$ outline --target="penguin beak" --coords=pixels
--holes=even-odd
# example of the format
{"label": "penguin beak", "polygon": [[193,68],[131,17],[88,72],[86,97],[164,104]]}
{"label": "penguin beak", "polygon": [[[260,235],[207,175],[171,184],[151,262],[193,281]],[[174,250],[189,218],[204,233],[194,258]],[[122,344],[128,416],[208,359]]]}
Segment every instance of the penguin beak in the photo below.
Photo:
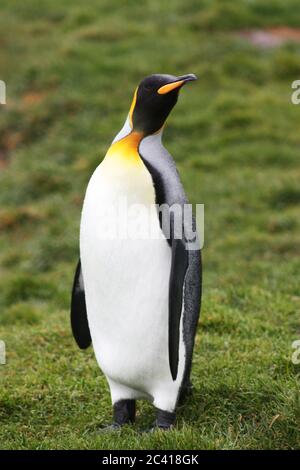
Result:
{"label": "penguin beak", "polygon": [[168,93],[173,90],[184,85],[187,82],[197,80],[197,76],[194,74],[188,74],[179,77],[174,81],[165,85],[164,85],[157,90],[158,95],[159,94],[164,94]]}
{"label": "penguin beak", "polygon": [[185,83],[189,81],[193,81],[197,80],[198,77],[194,74],[188,74],[178,77],[178,80],[183,80],[184,82]]}

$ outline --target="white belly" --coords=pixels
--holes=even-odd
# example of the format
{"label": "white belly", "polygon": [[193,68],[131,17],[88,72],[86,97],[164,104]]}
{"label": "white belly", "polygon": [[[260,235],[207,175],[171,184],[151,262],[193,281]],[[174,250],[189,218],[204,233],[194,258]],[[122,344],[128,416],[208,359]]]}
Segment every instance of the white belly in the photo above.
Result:
{"label": "white belly", "polygon": [[[184,347],[181,340],[179,371],[176,383],[171,378],[168,357],[168,289],[171,261],[171,250],[166,240],[162,237],[156,210],[148,210],[145,222],[151,229],[152,238],[142,236],[137,239],[130,238],[137,230],[137,219],[130,211],[133,204],[142,204],[149,209],[150,205],[155,203],[155,196],[150,174],[143,165],[136,167],[125,166],[116,168],[110,161],[105,160],[96,170],[89,183],[83,207],[80,236],[80,251],[86,297],[88,319],[96,358],[110,385],[113,402],[119,399],[144,397],[152,399],[157,406],[164,409],[174,409],[179,386],[181,382],[184,366]],[[130,214],[126,214],[125,203]]]}

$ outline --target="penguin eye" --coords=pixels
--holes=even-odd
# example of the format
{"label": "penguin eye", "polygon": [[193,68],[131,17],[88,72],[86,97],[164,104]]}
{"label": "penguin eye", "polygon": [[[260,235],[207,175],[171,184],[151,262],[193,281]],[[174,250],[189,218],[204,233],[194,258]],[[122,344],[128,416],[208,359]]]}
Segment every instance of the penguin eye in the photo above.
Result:
{"label": "penguin eye", "polygon": [[152,87],[149,85],[144,85],[144,89],[147,91],[152,91]]}

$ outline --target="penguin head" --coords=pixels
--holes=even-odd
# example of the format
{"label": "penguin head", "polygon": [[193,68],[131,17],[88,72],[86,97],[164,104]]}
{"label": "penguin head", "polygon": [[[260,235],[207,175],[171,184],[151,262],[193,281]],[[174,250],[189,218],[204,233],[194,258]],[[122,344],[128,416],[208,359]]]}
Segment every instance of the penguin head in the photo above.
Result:
{"label": "penguin head", "polygon": [[178,77],[164,74],[153,74],[143,79],[137,88],[135,92],[129,114],[130,124],[132,129],[145,135],[150,135],[159,131],[164,124],[169,114],[177,101],[179,92],[182,86],[186,83],[197,79],[196,75],[192,74],[183,75]]}

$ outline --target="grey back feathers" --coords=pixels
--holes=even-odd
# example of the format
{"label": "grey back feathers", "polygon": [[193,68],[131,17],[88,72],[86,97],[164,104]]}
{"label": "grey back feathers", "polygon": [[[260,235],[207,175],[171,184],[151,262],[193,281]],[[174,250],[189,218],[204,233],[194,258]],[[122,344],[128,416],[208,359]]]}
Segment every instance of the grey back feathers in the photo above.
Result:
{"label": "grey back feathers", "polygon": [[157,184],[160,183],[164,192],[164,201],[160,201],[169,205],[176,204],[184,204],[188,202],[176,168],[174,160],[162,144],[161,139],[161,133],[153,135],[144,138],[141,142],[139,148],[139,152],[146,166],[152,168],[158,181]]}
{"label": "grey back feathers", "polygon": [[[187,260],[182,256],[178,258],[178,263],[173,274],[177,278],[172,288],[172,272],[170,279],[170,291],[169,308],[172,308],[172,297],[178,296],[178,277],[183,276],[183,304],[182,308],[183,320],[183,338],[186,349],[186,360],[184,376],[182,386],[182,392],[189,386],[192,357],[196,330],[200,312],[202,281],[202,270],[200,249],[186,251]],[[156,194],[156,201],[158,205],[166,203],[170,206],[174,204],[182,205],[188,203],[175,163],[172,157],[162,144],[161,139],[161,133],[144,138],[141,142],[139,148],[139,152],[142,159],[152,176]],[[170,318],[169,330],[169,334],[175,335],[173,342],[175,341],[175,348],[178,348],[178,322],[180,318],[179,308],[177,305],[177,311],[175,321]],[[170,359],[171,370],[174,379],[177,369],[175,364],[171,365],[172,357]],[[195,219],[192,219],[192,227],[188,227],[188,229],[196,230],[196,224]],[[174,345],[169,344],[170,349],[174,348]],[[186,271],[183,265],[187,262]],[[177,333],[171,330],[177,329]],[[182,221],[183,224],[188,222]],[[178,352],[174,354],[178,356]],[[176,362],[176,358],[172,359]],[[180,298],[175,301],[180,301]]]}

